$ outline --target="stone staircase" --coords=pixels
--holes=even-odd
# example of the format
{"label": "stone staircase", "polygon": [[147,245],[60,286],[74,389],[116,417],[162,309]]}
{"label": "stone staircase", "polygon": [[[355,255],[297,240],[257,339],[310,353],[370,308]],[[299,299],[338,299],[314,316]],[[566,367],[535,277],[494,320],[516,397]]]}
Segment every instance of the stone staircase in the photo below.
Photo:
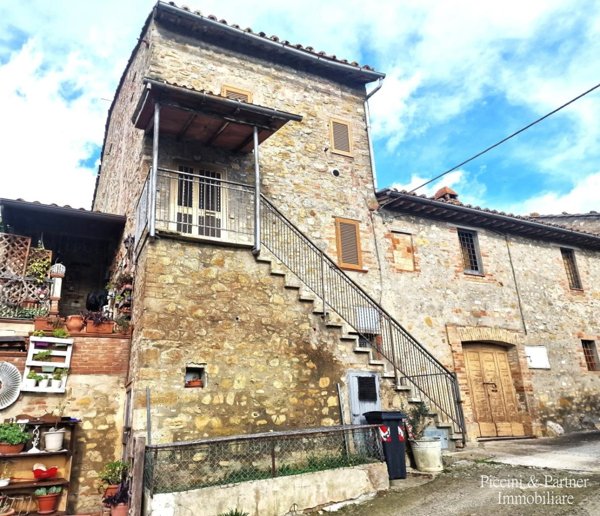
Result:
{"label": "stone staircase", "polygon": [[[352,352],[361,357],[366,370],[379,373],[383,388],[392,389],[403,397],[404,405],[409,408],[414,405],[425,401],[416,389],[397,380],[396,374],[388,361],[378,359],[373,357],[374,349],[368,345],[361,345],[360,336],[350,325],[328,307],[324,308],[322,300],[317,296],[290,270],[276,257],[269,251],[263,248],[259,254],[255,256],[256,261],[267,266],[271,275],[282,279],[284,289],[297,291],[297,298],[299,302],[311,305],[310,311],[322,328],[329,331],[337,331],[339,340],[346,345],[351,346]],[[447,445],[447,449],[454,449],[458,446],[462,446],[463,435],[454,432],[452,423],[441,420],[437,412],[430,412],[437,433]]]}

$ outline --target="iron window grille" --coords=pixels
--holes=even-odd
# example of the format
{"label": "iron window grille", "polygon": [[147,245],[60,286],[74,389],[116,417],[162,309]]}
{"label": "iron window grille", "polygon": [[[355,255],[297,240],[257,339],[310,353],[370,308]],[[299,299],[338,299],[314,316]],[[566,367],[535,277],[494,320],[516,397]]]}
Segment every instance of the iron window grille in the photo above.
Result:
{"label": "iron window grille", "polygon": [[582,340],[582,347],[588,371],[599,371],[600,369],[595,341],[591,340]]}
{"label": "iron window grille", "polygon": [[483,267],[479,249],[477,234],[476,232],[462,229],[458,229],[458,236],[461,248],[462,259],[464,272],[474,274],[483,275]]}
{"label": "iron window grille", "polygon": [[575,258],[575,254],[573,249],[561,248],[561,252],[564,264],[565,269],[569,283],[569,287],[573,290],[582,290],[582,286]]}

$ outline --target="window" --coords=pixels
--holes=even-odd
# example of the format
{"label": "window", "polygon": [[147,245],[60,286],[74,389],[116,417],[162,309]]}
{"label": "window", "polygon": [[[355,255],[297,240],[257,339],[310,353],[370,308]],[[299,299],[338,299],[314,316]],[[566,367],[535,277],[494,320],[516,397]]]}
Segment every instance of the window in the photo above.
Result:
{"label": "window", "polygon": [[218,171],[198,169],[186,166],[179,166],[178,170],[182,173],[177,176],[177,185],[176,228],[177,232],[217,238],[221,238],[221,222],[224,215],[222,208],[222,173]]}
{"label": "window", "polygon": [[574,250],[566,248],[561,248],[561,252],[570,288],[576,290],[582,290],[582,286],[577,267],[576,263]]}
{"label": "window", "polygon": [[464,273],[483,275],[483,270],[482,261],[480,255],[478,241],[476,232],[462,229],[458,229],[458,235],[461,249]]}
{"label": "window", "polygon": [[252,102],[252,94],[250,91],[244,90],[227,85],[223,85],[221,91],[221,96],[223,96],[233,100],[237,100],[249,103]]}
{"label": "window", "polygon": [[360,376],[357,378],[358,382],[358,397],[359,401],[367,401],[376,402],[378,398],[377,393],[377,384],[375,376]]}
{"label": "window", "polygon": [[336,239],[338,258],[338,262],[340,267],[349,269],[362,270],[362,262],[358,221],[340,218],[336,218],[335,222],[336,228]]}
{"label": "window", "polygon": [[352,156],[351,134],[350,123],[335,119],[330,119],[330,129],[331,151],[334,153],[340,154],[348,156]]}
{"label": "window", "polygon": [[582,347],[588,371],[600,371],[600,363],[598,357],[595,341],[591,340],[582,340]]}

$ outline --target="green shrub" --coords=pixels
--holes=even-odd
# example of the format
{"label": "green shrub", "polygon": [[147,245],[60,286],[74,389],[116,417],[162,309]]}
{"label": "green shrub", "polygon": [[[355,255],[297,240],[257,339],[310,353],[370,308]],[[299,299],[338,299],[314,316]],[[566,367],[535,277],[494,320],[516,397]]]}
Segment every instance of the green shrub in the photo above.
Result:
{"label": "green shrub", "polygon": [[15,423],[4,423],[0,425],[0,442],[9,444],[14,445],[18,444],[25,443],[30,440],[30,435],[25,431],[21,429],[21,426]]}
{"label": "green shrub", "polygon": [[241,511],[238,509],[233,509],[223,513],[221,513],[217,516],[249,516],[249,513]]}
{"label": "green shrub", "polygon": [[127,472],[129,468],[128,463],[118,460],[116,461],[112,461],[107,463],[99,474],[99,477],[102,482],[109,485],[115,485],[120,483]]}

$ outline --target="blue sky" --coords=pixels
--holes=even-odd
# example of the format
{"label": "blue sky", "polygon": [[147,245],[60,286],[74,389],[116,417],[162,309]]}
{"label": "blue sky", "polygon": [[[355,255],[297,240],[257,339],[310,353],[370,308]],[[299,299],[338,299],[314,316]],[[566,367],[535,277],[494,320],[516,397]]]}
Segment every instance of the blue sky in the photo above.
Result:
{"label": "blue sky", "polygon": [[[382,89],[370,100],[379,187],[411,188],[448,169],[600,82],[600,2],[581,0],[476,1],[472,0],[381,0],[372,7],[360,0],[307,0],[297,4],[266,0],[259,3],[188,0],[185,5],[229,21],[374,67],[387,73]],[[109,0],[84,2],[72,0],[0,0],[0,137],[0,197],[19,198],[90,208],[106,116],[117,83],[154,0]],[[445,184],[455,189],[463,202],[514,213],[580,213],[600,209],[600,89],[527,132],[418,192],[429,195]]]}

